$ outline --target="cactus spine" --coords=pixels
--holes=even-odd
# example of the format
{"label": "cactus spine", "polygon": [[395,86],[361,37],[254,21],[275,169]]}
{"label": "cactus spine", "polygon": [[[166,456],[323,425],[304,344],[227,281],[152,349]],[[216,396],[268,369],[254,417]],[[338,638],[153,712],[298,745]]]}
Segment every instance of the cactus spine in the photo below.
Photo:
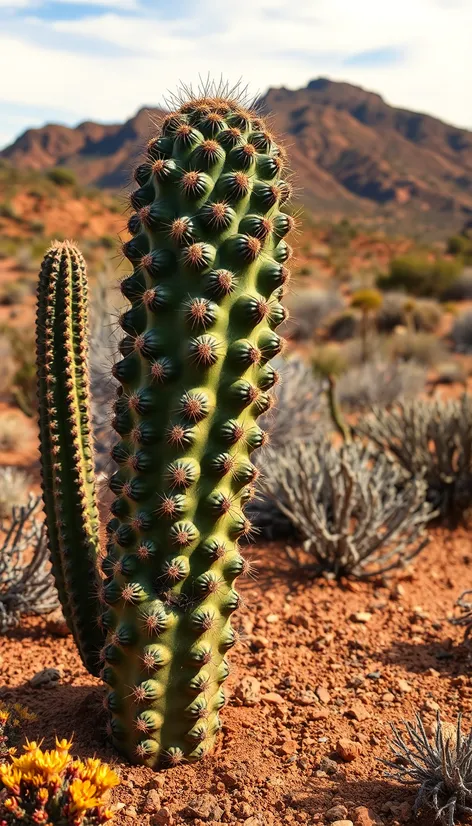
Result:
{"label": "cactus spine", "polygon": [[99,547],[98,514],[95,497],[92,446],[89,421],[87,358],[87,285],[85,263],[79,251],[67,242],[57,244],[47,251],[41,267],[37,297],[37,362],[40,444],[43,496],[52,566],[63,610],[85,666],[96,676],[99,672],[97,649],[103,642],[103,633],[100,628],[100,606],[97,599],[100,580],[97,570],[97,559]]}
{"label": "cactus spine", "polygon": [[113,743],[133,761],[157,767],[200,758],[210,749],[220,725],[218,712],[225,700],[222,684],[228,673],[225,655],[238,639],[229,619],[240,603],[233,582],[247,567],[237,541],[251,529],[242,507],[250,499],[256,472],[249,455],[267,439],[255,420],[272,405],[269,391],[278,377],[267,362],[282,349],[282,339],[273,331],[286,315],[280,303],[289,275],[285,265],[291,253],[284,239],[293,221],[279,209],[290,193],[282,177],[285,156],[262,121],[235,101],[214,97],[192,99],[164,118],[161,135],[149,142],[146,161],[135,170],[138,187],[131,195],[132,215],[127,223],[132,237],[122,248],[134,271],[120,285],[131,306],[119,318],[124,334],[120,347],[122,358],[112,370],[119,383],[113,425],[120,438],[111,455],[118,466],[109,483],[115,496],[107,529],[102,622],[109,635],[100,653]]}

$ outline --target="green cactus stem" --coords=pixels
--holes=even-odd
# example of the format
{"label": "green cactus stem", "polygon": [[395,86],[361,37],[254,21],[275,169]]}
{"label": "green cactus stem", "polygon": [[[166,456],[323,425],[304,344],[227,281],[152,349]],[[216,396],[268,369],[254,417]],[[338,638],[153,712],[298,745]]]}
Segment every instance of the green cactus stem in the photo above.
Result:
{"label": "green cactus stem", "polygon": [[112,453],[119,468],[109,483],[116,496],[108,529],[107,555],[104,560],[107,644],[103,651],[103,677],[109,688],[110,730],[115,746],[135,761],[154,766],[197,760],[210,750],[220,726],[219,711],[226,700],[222,685],[228,674],[226,654],[239,638],[229,621],[240,601],[233,582],[247,567],[237,541],[252,529],[241,508],[251,497],[257,472],[249,455],[268,438],[255,422],[271,405],[270,389],[278,378],[268,361],[282,349],[282,341],[273,329],[286,317],[280,301],[290,274],[285,266],[291,252],[284,239],[294,222],[279,209],[289,196],[289,185],[282,179],[285,155],[261,120],[235,102],[218,98],[191,100],[164,118],[161,134],[149,142],[146,161],[134,173],[138,186],[131,196],[132,214],[128,226],[133,237],[122,248],[134,271],[122,281],[122,292],[132,305],[119,319],[125,335],[121,344],[122,357],[112,372],[120,383],[113,426],[121,438]]}
{"label": "green cactus stem", "polygon": [[101,606],[98,598],[101,579],[97,571],[97,557],[99,548],[98,525],[89,416],[87,361],[87,286],[85,264],[81,253],[68,242],[55,244],[46,252],[39,277],[37,316],[37,359],[40,447],[43,495],[50,553],[56,584],[64,613],[86,667],[95,675],[100,671],[98,653],[103,644],[104,633],[100,627]]}
{"label": "green cactus stem", "polygon": [[[156,767],[197,760],[210,750],[220,726],[219,711],[226,700],[222,685],[228,674],[227,653],[239,637],[230,620],[240,602],[234,580],[249,568],[238,543],[252,529],[242,507],[252,497],[257,471],[249,455],[268,440],[255,420],[270,408],[277,375],[269,362],[284,346],[275,329],[287,316],[280,302],[290,276],[286,264],[292,251],[284,240],[294,221],[281,210],[291,191],[283,175],[286,156],[262,120],[237,101],[207,96],[186,102],[164,118],[160,134],[149,142],[146,158],[134,174],[138,186],[129,199],[134,210],[127,224],[132,238],[123,244],[123,253],[133,267],[120,286],[129,305],[119,318],[124,335],[113,374],[119,383],[112,425],[120,439],[111,452],[117,467],[108,484],[115,495],[107,528],[106,554],[102,558],[103,610],[100,624],[108,633],[100,649],[101,675],[108,687],[109,733],[116,747],[132,761]],[[56,577],[67,616],[88,664],[97,644],[96,600],[88,602],[97,546],[96,519],[87,414],[85,362],[84,268],[68,245],[48,254],[41,275],[38,346],[45,501]],[[82,614],[86,603],[91,606],[86,646]]]}

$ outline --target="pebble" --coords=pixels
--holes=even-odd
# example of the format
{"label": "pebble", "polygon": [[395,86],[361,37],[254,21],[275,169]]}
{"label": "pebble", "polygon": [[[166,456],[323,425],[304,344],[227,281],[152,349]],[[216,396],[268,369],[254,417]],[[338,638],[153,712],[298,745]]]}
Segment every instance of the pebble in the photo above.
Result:
{"label": "pebble", "polygon": [[372,618],[372,613],[368,612],[356,612],[351,615],[350,619],[355,622],[365,624],[369,622]]}
{"label": "pebble", "polygon": [[329,704],[331,700],[331,698],[329,692],[325,687],[321,686],[320,686],[316,688],[316,692],[315,692],[321,703],[325,705]]}
{"label": "pebble", "polygon": [[351,717],[355,719],[360,722],[364,721],[370,717],[370,715],[363,704],[359,701],[355,701],[351,706],[346,712],[347,716]]}
{"label": "pebble", "polygon": [[248,676],[241,679],[241,681],[234,687],[234,696],[239,703],[246,706],[252,706],[258,704],[261,699],[261,682],[255,677]]}
{"label": "pebble", "polygon": [[327,820],[331,823],[334,821],[339,821],[339,819],[345,818],[348,814],[348,810],[345,806],[341,805],[337,805],[326,811],[325,816]]}
{"label": "pebble", "polygon": [[395,697],[393,693],[389,692],[385,692],[382,696],[382,701],[386,703],[392,703],[395,699]]}
{"label": "pebble", "polygon": [[353,821],[344,819],[342,820],[333,821],[332,826],[354,826]]}
{"label": "pebble", "polygon": [[148,793],[143,807],[143,811],[147,813],[153,813],[157,811],[161,808],[161,801],[159,795],[155,789],[151,789]]}
{"label": "pebble", "polygon": [[383,821],[370,809],[364,806],[360,806],[362,807],[357,807],[354,811],[354,822],[355,826],[383,826]]}
{"label": "pebble", "polygon": [[151,822],[152,826],[173,826],[174,819],[168,807],[164,807],[157,811],[151,818]]}
{"label": "pebble", "polygon": [[261,696],[261,700],[267,703],[271,704],[280,705],[285,704],[285,699],[279,694],[275,692],[269,692]]}
{"label": "pebble", "polygon": [[46,616],[46,629],[51,635],[59,637],[66,637],[72,634],[64,617],[61,609],[58,608],[54,611]]}
{"label": "pebble", "polygon": [[295,699],[298,704],[307,706],[312,704],[317,703],[317,697],[315,692],[309,690],[300,693]]}
{"label": "pebble", "polygon": [[330,714],[327,708],[321,708],[319,709],[314,709],[310,711],[309,716],[309,720],[316,721],[329,718]]}
{"label": "pebble", "polygon": [[62,676],[61,670],[54,668],[45,668],[35,674],[30,680],[30,684],[32,688],[45,687],[50,687],[58,684]]}
{"label": "pebble", "polygon": [[361,752],[360,744],[346,738],[340,738],[336,745],[336,752],[341,758],[345,762],[351,762],[359,756]]}
{"label": "pebble", "polygon": [[398,679],[396,682],[397,689],[402,693],[408,693],[412,691],[412,688],[408,682],[404,679]]}
{"label": "pebble", "polygon": [[277,614],[270,614],[266,616],[266,622],[270,624],[273,624],[278,622],[279,620],[279,615]]}
{"label": "pebble", "polygon": [[192,819],[200,818],[204,820],[220,820],[224,810],[219,806],[217,798],[209,793],[205,793],[192,799],[184,809],[184,815],[189,818]]}
{"label": "pebble", "polygon": [[436,712],[440,710],[440,708],[439,704],[435,701],[431,699],[426,699],[423,704],[423,706],[424,710],[429,711]]}
{"label": "pebble", "polygon": [[339,767],[337,763],[333,760],[327,757],[323,757],[320,761],[320,769],[327,774],[333,774],[337,773]]}

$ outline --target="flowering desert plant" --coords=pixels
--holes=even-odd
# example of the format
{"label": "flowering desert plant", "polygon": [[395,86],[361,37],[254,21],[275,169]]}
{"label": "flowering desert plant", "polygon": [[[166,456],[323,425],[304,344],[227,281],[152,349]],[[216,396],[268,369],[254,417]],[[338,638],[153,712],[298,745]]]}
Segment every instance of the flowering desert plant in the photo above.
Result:
{"label": "flowering desert plant", "polygon": [[89,758],[84,761],[71,759],[70,752],[72,742],[65,740],[56,740],[56,749],[44,752],[36,742],[27,743],[19,757],[11,756],[9,764],[0,765],[0,826],[11,826],[19,824],[36,824],[70,826],[95,826],[108,822],[114,814],[106,805],[104,798],[107,792],[120,782],[116,773],[96,758]]}
{"label": "flowering desert plant", "polygon": [[6,703],[0,702],[0,762],[4,761],[16,751],[15,745],[20,737],[24,725],[37,719],[36,715],[26,707],[19,703]]}

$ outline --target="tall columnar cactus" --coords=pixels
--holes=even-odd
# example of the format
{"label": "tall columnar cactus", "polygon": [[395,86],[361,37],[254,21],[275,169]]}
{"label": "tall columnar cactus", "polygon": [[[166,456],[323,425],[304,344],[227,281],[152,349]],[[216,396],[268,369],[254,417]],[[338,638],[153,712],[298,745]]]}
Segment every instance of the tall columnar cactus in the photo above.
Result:
{"label": "tall columnar cactus", "polygon": [[[256,471],[249,454],[268,439],[255,420],[272,405],[270,391],[278,376],[267,362],[282,349],[282,340],[273,330],[286,316],[280,303],[289,275],[285,265],[291,253],[284,239],[293,220],[279,210],[290,194],[283,176],[284,154],[263,122],[237,102],[214,96],[189,100],[163,119],[161,134],[149,142],[146,161],[135,172],[138,188],[130,195],[134,212],[127,223],[132,237],[122,247],[134,271],[121,282],[122,293],[131,305],[121,316],[121,358],[112,370],[119,383],[113,425],[120,438],[111,454],[118,467],[109,484],[115,494],[102,567],[104,576],[102,626],[108,634],[100,653],[110,715],[110,733],[117,748],[134,761],[156,766],[198,759],[210,749],[220,725],[218,712],[225,700],[222,684],[229,673],[225,655],[238,639],[229,619],[240,603],[234,580],[248,568],[237,543],[252,528],[241,510],[252,495]],[[66,591],[70,571],[55,567],[59,590]],[[63,599],[70,618],[74,613],[76,592]],[[52,537],[61,532],[50,509],[48,516]]]}

